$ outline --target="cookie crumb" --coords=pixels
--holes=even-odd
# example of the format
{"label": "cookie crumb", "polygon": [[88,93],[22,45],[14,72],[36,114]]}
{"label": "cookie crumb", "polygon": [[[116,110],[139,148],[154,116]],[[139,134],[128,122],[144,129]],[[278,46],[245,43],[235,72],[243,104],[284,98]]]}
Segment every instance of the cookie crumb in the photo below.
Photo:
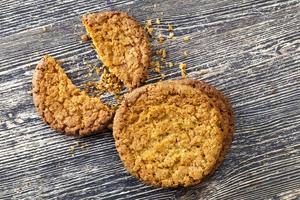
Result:
{"label": "cookie crumb", "polygon": [[156,24],[159,25],[161,24],[160,19],[158,17],[156,20]]}
{"label": "cookie crumb", "polygon": [[152,21],[153,20],[149,19],[146,21],[145,28],[146,30],[149,35],[152,36],[153,34],[154,29],[153,29],[152,25]]}
{"label": "cookie crumb", "polygon": [[156,66],[155,69],[156,72],[160,74],[161,73],[161,69],[160,66]]}
{"label": "cookie crumb", "polygon": [[157,40],[159,44],[163,44],[165,39],[164,38],[162,35],[159,35],[159,38],[158,36]]}
{"label": "cookie crumb", "polygon": [[90,40],[91,38],[86,34],[82,35],[81,38],[82,42],[86,42]]}
{"label": "cookie crumb", "polygon": [[190,39],[189,36],[184,36],[183,39],[183,41],[187,43],[187,41],[188,43]]}
{"label": "cookie crumb", "polygon": [[104,93],[105,92],[109,92],[113,94],[117,94],[120,93],[123,88],[123,84],[114,74],[110,73],[108,69],[105,68],[103,74],[102,72],[101,78],[97,85],[96,84],[96,88]]}
{"label": "cookie crumb", "polygon": [[148,19],[146,22],[147,27],[148,26],[152,26],[152,19]]}
{"label": "cookie crumb", "polygon": [[171,32],[169,34],[169,39],[173,39],[174,38],[174,34],[175,33]]}
{"label": "cookie crumb", "polygon": [[167,57],[167,53],[165,49],[159,49],[161,50],[157,50],[156,53],[157,55],[163,57],[161,58],[166,58]]}
{"label": "cookie crumb", "polygon": [[148,34],[152,36],[153,34],[154,29],[152,27],[148,27],[147,29],[146,27]]}
{"label": "cookie crumb", "polygon": [[[87,82],[82,85],[83,88],[86,93],[91,94],[95,97],[99,97],[103,94],[108,92],[112,94],[116,94],[120,93],[123,88],[123,84],[116,76],[109,72],[109,70],[104,66],[103,72],[100,77],[100,81],[98,82]],[[90,69],[96,72],[98,74],[100,74],[100,68],[96,66],[97,67]]]}
{"label": "cookie crumb", "polygon": [[156,51],[156,55],[160,56],[161,54],[161,49],[157,50]]}
{"label": "cookie crumb", "polygon": [[169,66],[170,68],[174,66],[174,63],[173,62],[169,62],[168,64],[168,68]]}
{"label": "cookie crumb", "polygon": [[43,29],[43,32],[48,32],[48,28],[44,26],[42,29]]}
{"label": "cookie crumb", "polygon": [[160,75],[161,71],[161,66],[159,61],[155,61],[155,69],[154,67],[155,72],[159,73]]}
{"label": "cookie crumb", "polygon": [[97,67],[95,69],[96,74],[100,75],[98,74],[100,74],[100,69],[101,68]]}
{"label": "cookie crumb", "polygon": [[173,25],[172,24],[168,24],[168,31],[171,32],[173,31]]}
{"label": "cookie crumb", "polygon": [[115,99],[116,99],[118,104],[119,104],[123,101],[124,97],[124,95],[115,95]]}
{"label": "cookie crumb", "polygon": [[179,67],[181,70],[181,74],[183,79],[187,78],[186,77],[186,70],[187,64],[183,63],[181,63],[180,62]]}
{"label": "cookie crumb", "polygon": [[156,66],[156,61],[151,61],[150,64],[151,69],[152,68]]}
{"label": "cookie crumb", "polygon": [[184,51],[183,54],[186,58],[188,56],[188,52],[186,51]]}
{"label": "cookie crumb", "polygon": [[146,30],[149,35],[152,36],[153,34],[154,28],[153,30],[152,23],[152,19],[148,19],[146,22],[145,27]]}

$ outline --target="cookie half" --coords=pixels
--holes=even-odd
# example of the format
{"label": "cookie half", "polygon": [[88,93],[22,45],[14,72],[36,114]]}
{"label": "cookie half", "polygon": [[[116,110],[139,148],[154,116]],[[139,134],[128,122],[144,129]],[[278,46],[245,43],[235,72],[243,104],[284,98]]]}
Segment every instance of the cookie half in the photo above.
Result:
{"label": "cookie half", "polygon": [[217,164],[223,148],[224,138],[224,133],[222,129],[223,120],[221,111],[213,100],[206,94],[188,85],[182,84],[172,81],[165,81],[158,83],[144,86],[135,90],[127,95],[115,115],[113,127],[113,131],[116,147],[123,162],[127,170],[132,174],[147,183],[157,186],[167,187],[188,186],[196,184],[202,181],[207,175],[211,174]]}
{"label": "cookie half", "polygon": [[147,78],[147,69],[150,64],[151,54],[150,43],[146,33],[136,20],[134,19],[126,13],[122,12],[102,12],[100,13],[94,13],[83,16],[82,20],[88,34],[91,38],[98,54],[104,65],[108,67],[111,73],[117,76],[124,84],[127,88],[132,89],[140,86]]}
{"label": "cookie half", "polygon": [[103,130],[111,121],[113,117],[114,110],[102,103],[98,98],[90,97],[87,94],[76,87],[67,76],[56,60],[50,56],[44,56],[38,64],[35,70],[32,81],[33,101],[37,111],[46,123],[56,130],[68,134],[86,136]]}

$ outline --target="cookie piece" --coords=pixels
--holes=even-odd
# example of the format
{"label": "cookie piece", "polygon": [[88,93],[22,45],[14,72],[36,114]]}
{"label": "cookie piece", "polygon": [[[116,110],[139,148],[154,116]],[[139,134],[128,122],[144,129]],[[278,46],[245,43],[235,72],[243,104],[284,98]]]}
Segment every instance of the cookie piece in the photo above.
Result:
{"label": "cookie piece", "polygon": [[204,93],[210,98],[214,101],[215,105],[220,109],[222,116],[223,120],[222,121],[222,125],[224,136],[224,141],[222,150],[218,160],[218,162],[215,168],[216,168],[221,164],[224,159],[230,148],[233,137],[234,131],[235,131],[234,122],[234,115],[232,107],[227,97],[225,96],[218,90],[213,86],[206,83],[202,81],[189,79],[185,79],[187,80],[175,80],[176,83],[181,84],[187,85],[197,89]]}
{"label": "cookie piece", "polygon": [[35,70],[32,81],[33,101],[37,111],[46,123],[56,130],[68,134],[85,136],[94,133],[96,133],[104,129],[111,121],[113,117],[114,111],[103,103],[97,98],[88,96],[86,92],[80,90],[74,85],[72,83],[55,59],[50,56],[46,55],[42,59],[38,64]]}
{"label": "cookie piece", "polygon": [[166,81],[158,83],[144,86],[126,95],[114,118],[113,131],[116,147],[119,153],[120,157],[128,171],[145,182],[157,186],[167,187],[188,186],[193,185],[200,182],[215,169],[221,152],[223,147],[224,134],[222,130],[222,113],[213,100],[206,94],[190,86],[170,81]]}
{"label": "cookie piece", "polygon": [[136,20],[135,20],[126,13],[122,12],[102,12],[100,13],[94,13],[83,16],[82,20],[87,32],[91,38],[98,54],[104,65],[109,68],[110,72],[117,76],[124,84],[127,88],[132,89],[140,86],[147,78],[147,69],[150,64],[151,54],[150,43],[146,33]]}

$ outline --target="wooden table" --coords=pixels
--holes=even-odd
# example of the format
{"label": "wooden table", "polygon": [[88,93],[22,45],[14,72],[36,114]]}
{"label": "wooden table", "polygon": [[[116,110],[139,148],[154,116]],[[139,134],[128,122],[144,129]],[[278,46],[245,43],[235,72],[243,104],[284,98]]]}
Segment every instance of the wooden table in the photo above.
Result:
{"label": "wooden table", "polygon": [[[200,1],[192,0],[140,1],[122,0],[118,1],[82,0],[8,0],[0,2],[0,187],[0,199],[185,199],[300,199],[300,14],[300,0],[246,0],[242,1],[230,0],[210,0]],[[31,88],[31,80],[34,68],[43,55],[50,54],[63,62],[63,68],[77,86],[93,78],[86,76],[89,72],[88,64],[100,63],[89,43],[82,43],[80,37],[85,32],[79,17],[85,13],[105,10],[118,10],[127,11],[142,23],[148,18],[152,19],[161,18],[161,24],[155,29],[167,35],[167,23],[174,24],[175,40],[165,42],[163,46],[168,52],[170,62],[186,62],[188,77],[204,80],[220,89],[231,99],[236,115],[236,133],[230,153],[216,173],[203,183],[190,188],[168,189],[155,188],[143,184],[127,173],[122,164],[115,149],[111,131],[85,138],[68,137],[51,130],[40,118],[35,111],[31,96],[28,92]],[[161,69],[168,79],[175,79],[181,76],[179,67]],[[159,81],[159,74],[152,73],[149,83]],[[181,40],[185,36],[190,36],[190,42],[185,43]],[[187,57],[183,55],[184,50],[189,52]],[[112,98],[108,94],[104,99]],[[153,41],[155,48],[159,48]]]}

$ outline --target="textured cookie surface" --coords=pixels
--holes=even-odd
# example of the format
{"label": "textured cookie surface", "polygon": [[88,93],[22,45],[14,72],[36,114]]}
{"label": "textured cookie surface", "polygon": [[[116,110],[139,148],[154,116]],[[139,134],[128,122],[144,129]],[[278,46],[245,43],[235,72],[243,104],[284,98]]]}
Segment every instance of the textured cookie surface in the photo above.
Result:
{"label": "textured cookie surface", "polygon": [[89,97],[84,91],[80,91],[71,81],[64,72],[64,71],[56,61],[55,59],[49,56],[45,56],[38,64],[34,73],[32,82],[33,92],[33,100],[37,111],[42,118],[47,123],[53,128],[58,131],[74,135],[78,134],[83,136],[98,132],[105,128],[112,119],[113,115],[113,110],[104,104],[97,98]]}
{"label": "textured cookie surface", "polygon": [[98,54],[103,63],[109,68],[110,72],[117,76],[124,84],[127,88],[132,89],[138,87],[147,79],[147,68],[150,63],[150,44],[147,35],[142,27],[131,17],[127,13],[121,12],[103,12],[101,13],[96,13],[85,15],[82,20],[87,32],[91,38]]}
{"label": "textured cookie surface", "polygon": [[148,85],[137,89],[126,96],[115,116],[113,128],[116,147],[125,166],[130,173],[138,177],[145,182],[153,185],[165,187],[189,186],[200,182],[214,170],[223,147],[224,134],[222,131],[222,115],[219,108],[215,104],[207,95],[192,87],[174,82],[170,81],[165,81],[152,85]]}
{"label": "textured cookie surface", "polygon": [[177,80],[173,82],[176,82],[174,83],[187,85],[197,89],[204,93],[211,98],[212,101],[214,101],[215,105],[220,109],[222,117],[222,124],[224,136],[223,148],[220,154],[218,162],[215,168],[217,168],[222,162],[230,147],[232,141],[235,128],[234,127],[234,115],[232,107],[227,97],[225,96],[218,90],[213,86],[206,83],[202,81],[189,79],[184,79],[186,80]]}

